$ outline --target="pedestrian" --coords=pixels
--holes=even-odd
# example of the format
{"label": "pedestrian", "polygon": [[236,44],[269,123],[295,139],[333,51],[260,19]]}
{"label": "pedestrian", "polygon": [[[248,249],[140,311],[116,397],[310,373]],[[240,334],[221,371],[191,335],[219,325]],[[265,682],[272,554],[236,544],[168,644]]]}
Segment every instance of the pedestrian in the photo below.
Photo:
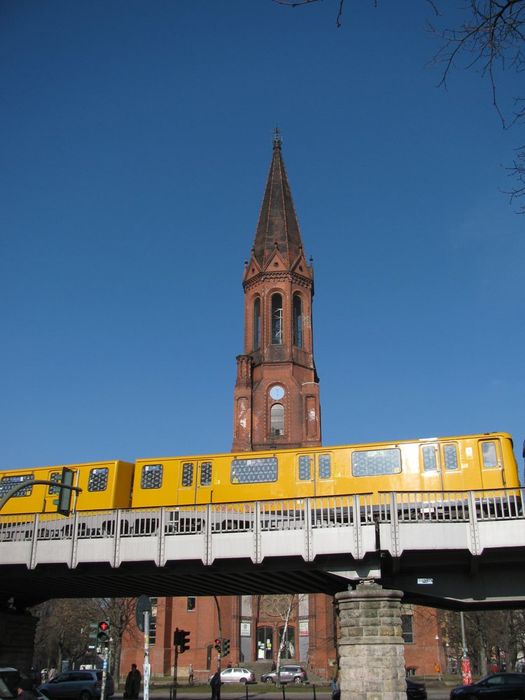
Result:
{"label": "pedestrian", "polygon": [[220,700],[220,689],[222,684],[221,681],[220,672],[216,671],[212,677],[210,681],[211,691],[211,700]]}
{"label": "pedestrian", "polygon": [[33,690],[33,686],[32,682],[28,679],[23,678],[18,681],[16,690],[17,696],[17,700],[36,700],[36,696]]}
{"label": "pedestrian", "polygon": [[188,670],[188,682],[189,686],[193,686],[194,682],[194,675],[193,666],[190,662]]}
{"label": "pedestrian", "polygon": [[136,700],[139,695],[141,681],[142,677],[140,672],[137,667],[137,665],[133,663],[131,666],[131,669],[127,675],[126,681],[125,683],[124,698],[128,700]]}

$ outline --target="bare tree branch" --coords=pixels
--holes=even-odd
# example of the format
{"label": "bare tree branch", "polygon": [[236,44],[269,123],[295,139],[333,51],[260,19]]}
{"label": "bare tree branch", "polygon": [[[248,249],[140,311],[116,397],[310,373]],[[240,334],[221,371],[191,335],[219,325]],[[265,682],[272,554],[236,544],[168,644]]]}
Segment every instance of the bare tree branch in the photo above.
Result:
{"label": "bare tree branch", "polygon": [[[432,61],[444,65],[439,85],[446,87],[453,68],[476,69],[488,79],[492,104],[498,115],[503,128],[507,129],[525,120],[525,99],[520,95],[514,96],[514,110],[504,107],[498,88],[498,76],[503,72],[513,72],[519,75],[525,70],[525,0],[466,0],[459,20],[454,27],[437,28],[435,22],[443,23],[451,8],[443,0],[425,0],[433,13],[434,21],[426,23],[428,30],[441,40],[441,44]],[[509,173],[519,183],[509,193],[512,202],[525,197],[525,146],[517,149],[512,166],[508,168]],[[271,0],[277,4],[295,8],[316,3],[322,0]],[[341,27],[345,0],[333,0],[337,7],[336,26]],[[379,0],[369,0],[376,8]],[[520,210],[525,214],[525,204]]]}

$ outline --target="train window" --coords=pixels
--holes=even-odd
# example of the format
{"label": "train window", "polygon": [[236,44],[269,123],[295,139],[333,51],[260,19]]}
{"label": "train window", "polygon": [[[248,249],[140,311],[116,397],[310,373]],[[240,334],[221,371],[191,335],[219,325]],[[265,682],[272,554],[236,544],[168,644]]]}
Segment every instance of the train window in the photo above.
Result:
{"label": "train window", "polygon": [[278,461],[276,457],[268,457],[266,458],[238,459],[233,459],[231,463],[231,483],[250,483],[273,482],[277,481],[278,467]]}
{"label": "train window", "polygon": [[163,473],[163,465],[161,464],[143,465],[141,476],[141,489],[154,489],[162,487]]}
{"label": "train window", "polygon": [[105,491],[107,487],[108,481],[109,469],[106,467],[102,468],[94,468],[90,470],[88,482],[88,492],[96,492]]}
{"label": "train window", "polygon": [[401,453],[399,448],[385,448],[387,449],[355,451],[352,454],[352,474],[357,477],[364,476],[382,475],[400,473],[401,471]]}
{"label": "train window", "polygon": [[455,444],[451,443],[452,444],[444,444],[443,447],[444,462],[446,470],[458,470],[458,464],[457,449]]}
{"label": "train window", "polygon": [[182,476],[182,486],[187,487],[192,486],[193,482],[193,477],[194,467],[193,463],[183,463]]}
{"label": "train window", "polygon": [[[34,479],[33,474],[23,474],[21,475],[4,476],[0,481],[0,497],[4,496],[15,486],[22,482]],[[22,497],[31,495],[32,491],[32,486],[28,486],[16,492],[12,497]]]}
{"label": "train window", "polygon": [[484,468],[496,468],[499,466],[498,463],[496,443],[493,441],[482,441],[481,444],[482,455],[483,465]]}
{"label": "train window", "polygon": [[[52,472],[50,475],[50,481],[52,481],[56,483],[61,482],[61,472]],[[50,485],[48,489],[48,494],[50,495],[54,495],[59,493],[60,489],[61,488],[57,485]]]}
{"label": "train window", "polygon": [[212,462],[201,462],[200,483],[201,486],[209,486],[212,481]]}
{"label": "train window", "polygon": [[311,467],[312,457],[305,455],[300,455],[299,458],[299,480],[303,481],[304,480],[311,480]]}
{"label": "train window", "polygon": [[438,467],[437,460],[437,444],[432,444],[430,445],[424,445],[422,448],[423,463],[423,467],[425,472],[430,471],[437,471]]}
{"label": "train window", "polygon": [[319,455],[319,479],[331,479],[331,458],[330,454]]}

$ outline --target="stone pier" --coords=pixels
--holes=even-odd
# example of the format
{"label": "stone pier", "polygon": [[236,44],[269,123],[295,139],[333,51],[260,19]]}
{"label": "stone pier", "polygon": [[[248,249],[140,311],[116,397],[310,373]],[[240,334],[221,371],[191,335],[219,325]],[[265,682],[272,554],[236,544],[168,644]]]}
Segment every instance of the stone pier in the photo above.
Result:
{"label": "stone pier", "polygon": [[374,582],[362,582],[353,590],[336,593],[336,602],[340,625],[338,645],[339,659],[339,681],[341,692],[341,700],[406,700],[404,649],[401,627],[401,604],[402,592],[397,590],[386,590]]}

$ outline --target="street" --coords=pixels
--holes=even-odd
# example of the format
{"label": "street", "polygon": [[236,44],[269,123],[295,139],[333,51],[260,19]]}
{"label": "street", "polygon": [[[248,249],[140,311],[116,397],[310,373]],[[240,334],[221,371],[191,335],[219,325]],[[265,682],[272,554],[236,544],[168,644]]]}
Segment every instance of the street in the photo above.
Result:
{"label": "street", "polygon": [[[331,690],[326,686],[319,687],[312,685],[271,690],[256,684],[240,688],[238,686],[221,689],[221,700],[288,700],[331,700]],[[170,694],[169,689],[150,689],[150,696],[156,700],[210,700],[211,693],[208,686],[196,686],[192,688],[182,687],[177,689],[176,697]],[[427,686],[428,700],[448,700],[451,686],[433,683]],[[121,700],[116,695],[111,700]]]}

